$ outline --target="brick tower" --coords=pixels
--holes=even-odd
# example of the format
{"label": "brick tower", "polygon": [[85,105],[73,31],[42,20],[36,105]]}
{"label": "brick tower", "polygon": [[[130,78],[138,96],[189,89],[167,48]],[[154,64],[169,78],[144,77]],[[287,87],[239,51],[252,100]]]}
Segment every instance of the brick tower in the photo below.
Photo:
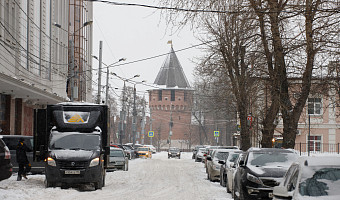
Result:
{"label": "brick tower", "polygon": [[155,135],[153,142],[159,149],[167,149],[169,146],[183,148],[187,148],[189,143],[191,118],[191,110],[193,90],[191,88],[188,82],[173,48],[172,46],[171,49],[154,82],[158,88],[149,90],[149,105],[152,121],[152,129]]}

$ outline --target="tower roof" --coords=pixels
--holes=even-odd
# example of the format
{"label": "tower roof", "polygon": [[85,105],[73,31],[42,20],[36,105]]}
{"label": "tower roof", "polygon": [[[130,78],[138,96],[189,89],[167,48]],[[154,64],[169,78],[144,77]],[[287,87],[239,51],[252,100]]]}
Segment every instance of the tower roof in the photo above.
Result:
{"label": "tower roof", "polygon": [[168,54],[166,59],[161,68],[154,82],[154,84],[160,85],[164,85],[168,88],[176,88],[174,87],[183,88],[190,88],[190,87],[180,63],[173,49],[173,47],[172,46],[169,54]]}

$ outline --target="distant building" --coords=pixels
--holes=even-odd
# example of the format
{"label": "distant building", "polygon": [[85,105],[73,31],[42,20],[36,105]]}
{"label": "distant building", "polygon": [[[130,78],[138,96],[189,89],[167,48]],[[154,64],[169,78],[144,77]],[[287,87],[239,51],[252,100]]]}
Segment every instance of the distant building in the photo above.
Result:
{"label": "distant building", "polygon": [[191,115],[192,101],[193,91],[188,82],[178,59],[172,46],[170,51],[154,82],[160,88],[149,90],[149,105],[152,124],[152,130],[154,131],[155,135],[153,139],[153,144],[159,148],[167,148],[170,146],[176,146],[180,148],[187,148],[190,135]]}

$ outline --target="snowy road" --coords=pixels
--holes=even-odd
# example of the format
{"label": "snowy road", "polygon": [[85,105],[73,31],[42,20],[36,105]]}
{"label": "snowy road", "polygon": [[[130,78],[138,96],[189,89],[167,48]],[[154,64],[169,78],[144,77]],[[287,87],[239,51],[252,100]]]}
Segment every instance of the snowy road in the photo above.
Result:
{"label": "snowy road", "polygon": [[43,183],[44,179],[44,175],[31,175],[28,180],[16,181],[15,175],[8,179],[0,182],[0,199],[7,200],[38,200],[42,199],[55,200],[78,200],[97,199],[104,200],[108,199],[127,200],[171,200],[175,199],[180,200],[213,200],[232,199],[230,194],[226,193],[225,188],[221,187],[217,181],[213,183],[207,180],[206,176],[205,169],[202,163],[196,163],[191,159],[192,153],[182,153],[181,159],[167,159],[167,152],[162,152],[153,155],[153,159],[140,159],[130,160],[129,167],[129,171],[119,171],[107,173],[106,182],[106,186],[101,190],[86,192],[81,192],[74,188],[67,189],[53,188],[45,188]]}

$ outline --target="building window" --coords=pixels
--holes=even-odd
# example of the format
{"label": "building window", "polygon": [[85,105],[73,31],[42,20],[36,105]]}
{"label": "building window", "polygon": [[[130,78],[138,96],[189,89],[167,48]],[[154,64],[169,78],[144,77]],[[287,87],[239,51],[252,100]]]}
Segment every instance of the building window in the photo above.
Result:
{"label": "building window", "polygon": [[321,113],[322,104],[321,102],[321,98],[308,98],[308,114],[313,115],[320,115]]}
{"label": "building window", "polygon": [[162,90],[158,90],[158,101],[162,101]]}
{"label": "building window", "polygon": [[187,91],[184,91],[184,101],[187,101]]}
{"label": "building window", "polygon": [[321,150],[321,136],[309,136],[309,150],[315,152],[320,152]]}
{"label": "building window", "polygon": [[171,90],[171,101],[175,101],[175,90]]}

